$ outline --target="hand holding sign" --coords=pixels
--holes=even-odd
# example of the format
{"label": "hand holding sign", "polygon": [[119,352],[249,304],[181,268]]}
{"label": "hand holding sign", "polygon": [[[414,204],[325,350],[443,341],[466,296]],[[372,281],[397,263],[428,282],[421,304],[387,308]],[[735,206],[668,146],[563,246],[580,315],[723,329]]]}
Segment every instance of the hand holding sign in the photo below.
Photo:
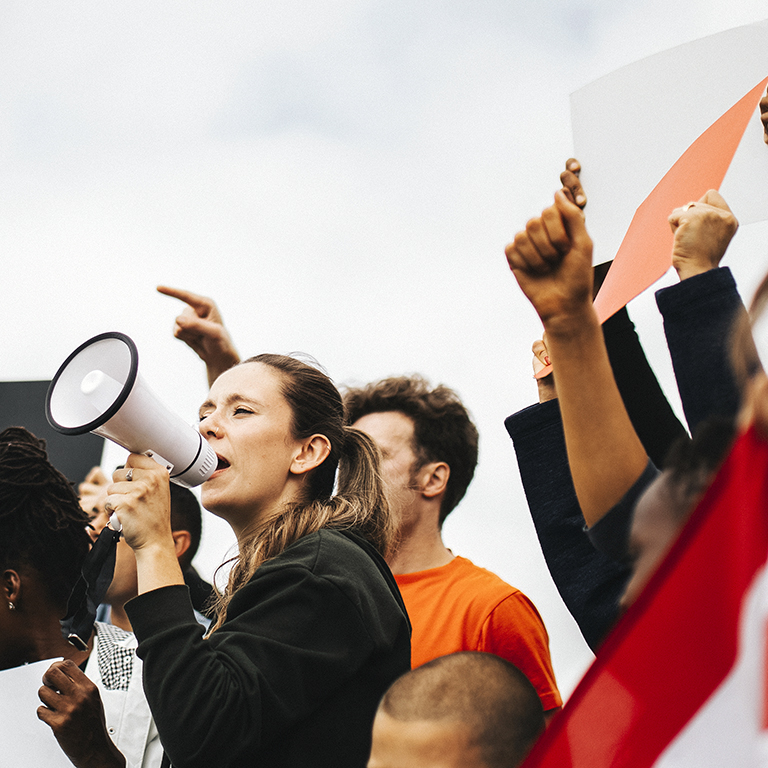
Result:
{"label": "hand holding sign", "polygon": [[715,190],[709,190],[700,200],[675,209],[668,219],[674,235],[672,254],[672,263],[681,280],[706,272],[717,267],[738,227],[738,222],[722,196]]}

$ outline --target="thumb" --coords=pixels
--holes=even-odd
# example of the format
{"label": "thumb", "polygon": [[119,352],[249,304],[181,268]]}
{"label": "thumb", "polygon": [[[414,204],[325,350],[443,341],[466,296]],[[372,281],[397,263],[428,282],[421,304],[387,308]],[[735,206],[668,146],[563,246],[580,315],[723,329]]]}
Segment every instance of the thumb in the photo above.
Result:
{"label": "thumb", "polygon": [[704,195],[699,201],[699,202],[707,204],[727,211],[731,210],[722,195],[715,189],[709,189]]}
{"label": "thumb", "polygon": [[546,366],[550,364],[550,360],[548,354],[548,350],[544,341],[542,340],[537,340],[533,342],[532,348],[532,352],[537,359],[544,365]]}
{"label": "thumb", "polygon": [[222,326],[218,323],[195,316],[197,315],[183,314],[176,318],[176,324],[182,331],[200,335],[211,338],[221,336]]}

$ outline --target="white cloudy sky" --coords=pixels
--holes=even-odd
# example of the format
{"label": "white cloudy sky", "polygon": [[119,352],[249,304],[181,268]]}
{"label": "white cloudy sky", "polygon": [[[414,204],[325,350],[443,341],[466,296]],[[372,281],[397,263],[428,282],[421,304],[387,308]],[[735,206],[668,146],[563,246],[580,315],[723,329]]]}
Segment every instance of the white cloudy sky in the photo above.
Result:
{"label": "white cloudy sky", "polygon": [[[591,657],[548,577],[533,533],[503,418],[534,401],[529,349],[540,328],[506,268],[502,246],[551,198],[562,163],[571,151],[568,93],[624,64],[674,45],[764,17],[763,1],[679,0],[421,0],[316,0],[110,3],[6,0],[0,7],[0,222],[5,301],[0,304],[2,379],[48,379],[73,347],[102,330],[126,331],[139,345],[144,377],[190,421],[205,393],[203,370],[194,356],[170,336],[177,302],[153,293],[158,282],[182,286],[217,298],[242,353],[303,351],[313,354],[340,384],[417,371],[457,389],[471,410],[481,430],[481,464],[468,496],[446,525],[447,544],[521,588],[537,603],[549,629],[555,666],[563,691],[570,691]],[[653,306],[642,298],[633,312],[665,387],[674,390]],[[232,541],[219,521],[208,522],[200,569],[209,575]],[[740,232],[747,290],[765,267],[753,265],[766,229]]]}

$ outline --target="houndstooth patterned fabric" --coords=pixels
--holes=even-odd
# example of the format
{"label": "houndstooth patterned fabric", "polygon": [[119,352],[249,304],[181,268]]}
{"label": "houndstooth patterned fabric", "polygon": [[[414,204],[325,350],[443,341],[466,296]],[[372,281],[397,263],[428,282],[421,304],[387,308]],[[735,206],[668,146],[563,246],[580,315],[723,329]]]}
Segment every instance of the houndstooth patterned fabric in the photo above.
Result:
{"label": "houndstooth patterned fabric", "polygon": [[135,647],[127,647],[127,642],[133,638],[132,634],[110,624],[96,622],[95,627],[98,637],[97,649],[99,674],[106,689],[127,691],[131,680]]}

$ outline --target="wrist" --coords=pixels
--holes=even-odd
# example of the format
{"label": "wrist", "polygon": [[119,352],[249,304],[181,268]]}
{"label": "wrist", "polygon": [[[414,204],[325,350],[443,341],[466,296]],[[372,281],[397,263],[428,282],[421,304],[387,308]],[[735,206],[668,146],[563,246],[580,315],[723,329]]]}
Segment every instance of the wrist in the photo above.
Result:
{"label": "wrist", "polygon": [[106,768],[107,766],[110,768],[126,768],[127,764],[125,756],[113,745],[109,758],[107,762],[98,761],[93,764],[93,768]]}
{"label": "wrist", "polygon": [[549,344],[550,339],[565,341],[577,340],[586,333],[591,333],[600,326],[594,306],[590,303],[585,305],[565,312],[561,312],[542,319]]}
{"label": "wrist", "polygon": [[174,547],[151,544],[135,551],[137,570],[138,591],[139,595],[162,587],[184,584],[184,580]]}
{"label": "wrist", "polygon": [[539,402],[540,404],[557,398],[557,395],[552,373],[541,379],[537,380],[538,396]]}
{"label": "wrist", "polygon": [[169,542],[164,538],[161,539],[146,541],[132,548],[138,565],[142,562],[150,562],[162,560],[177,559],[174,544],[172,537]]}
{"label": "wrist", "polygon": [[717,268],[717,264],[713,265],[693,264],[691,263],[673,264],[680,280],[681,281],[702,274]]}
{"label": "wrist", "polygon": [[125,757],[116,746],[109,737],[106,737],[108,743],[104,752],[97,754],[92,754],[83,760],[76,761],[72,760],[74,764],[80,768],[126,768],[127,762]]}

